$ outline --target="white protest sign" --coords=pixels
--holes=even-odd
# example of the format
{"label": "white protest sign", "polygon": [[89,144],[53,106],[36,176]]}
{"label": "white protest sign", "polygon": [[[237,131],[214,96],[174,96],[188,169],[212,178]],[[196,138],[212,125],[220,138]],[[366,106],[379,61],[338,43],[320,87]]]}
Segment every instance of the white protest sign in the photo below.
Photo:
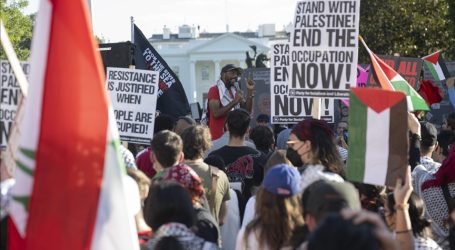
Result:
{"label": "white protest sign", "polygon": [[[270,76],[271,82],[270,86],[271,104],[271,120],[273,124],[282,124],[297,123],[306,118],[310,118],[314,102],[314,98],[302,96],[289,95],[290,85],[289,73],[290,59],[290,43],[277,43],[272,46],[272,52]],[[334,99],[327,99],[321,99],[320,110],[320,119],[324,120],[330,123],[334,123]]]}
{"label": "white protest sign", "polygon": [[294,27],[291,33],[290,56],[291,61],[289,75],[291,84],[289,88],[289,96],[299,96],[329,98],[348,98],[350,86],[356,86],[356,82],[358,51],[358,41],[360,10],[360,0],[348,0],[344,1],[334,0],[315,0],[311,1],[298,1],[296,8],[295,17],[293,23]]}
{"label": "white protest sign", "polygon": [[[0,77],[1,81],[0,96],[0,149],[5,149],[7,145],[8,138],[10,134],[11,130],[17,110],[17,106],[22,96],[19,84],[17,80],[11,67],[9,62],[5,60],[0,60]],[[22,68],[27,78],[30,72],[30,64],[27,62],[21,62]]]}
{"label": "white protest sign", "polygon": [[158,87],[159,77],[159,73],[154,71],[119,68],[112,68],[108,67],[106,80],[109,93],[118,127],[120,138],[123,141],[148,145],[153,134],[154,123],[156,108]]}

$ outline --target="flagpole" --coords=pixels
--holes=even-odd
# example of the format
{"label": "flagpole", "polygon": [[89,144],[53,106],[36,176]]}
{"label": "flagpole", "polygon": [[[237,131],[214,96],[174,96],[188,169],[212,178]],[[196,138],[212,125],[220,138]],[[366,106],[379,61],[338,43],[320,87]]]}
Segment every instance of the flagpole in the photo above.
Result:
{"label": "flagpole", "polygon": [[369,54],[371,51],[367,45],[366,44],[362,36],[360,35],[358,36],[360,41],[367,50]]}
{"label": "flagpole", "polygon": [[20,89],[22,94],[22,96],[19,101],[14,119],[13,124],[10,129],[10,133],[8,138],[6,150],[1,154],[0,171],[0,180],[3,181],[13,177],[13,174],[16,167],[16,163],[19,139],[21,135],[18,124],[22,122],[24,113],[23,105],[25,101],[26,97],[28,93],[28,82],[12,45],[10,41],[5,28],[2,20],[0,18],[0,40],[14,73]]}
{"label": "flagpole", "polygon": [[134,40],[134,17],[132,16],[130,17],[131,27],[131,43],[135,44],[133,43],[135,42]]}
{"label": "flagpole", "polygon": [[12,68],[15,75],[21,91],[23,96],[26,97],[28,92],[28,82],[26,77],[23,71],[19,61],[12,45],[10,41],[2,20],[0,18],[0,33],[1,31],[0,37],[1,43],[3,47]]}

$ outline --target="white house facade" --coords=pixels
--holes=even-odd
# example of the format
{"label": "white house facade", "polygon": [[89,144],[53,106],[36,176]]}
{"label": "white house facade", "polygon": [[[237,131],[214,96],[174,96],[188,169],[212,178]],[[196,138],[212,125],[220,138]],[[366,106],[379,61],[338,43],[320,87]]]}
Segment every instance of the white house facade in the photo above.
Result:
{"label": "white house facade", "polygon": [[178,34],[171,34],[168,29],[164,28],[162,34],[152,36],[149,40],[154,47],[172,69],[178,76],[184,87],[189,103],[199,102],[202,106],[207,97],[207,93],[210,87],[215,84],[219,77],[221,69],[226,64],[233,64],[245,68],[247,67],[246,60],[247,50],[252,58],[254,53],[251,47],[256,47],[257,54],[263,53],[267,55],[270,50],[270,46],[273,42],[282,41],[287,41],[287,33],[283,32],[279,33],[274,31],[274,25],[264,25],[258,32],[228,33],[205,33],[197,34],[194,27],[185,25],[180,27]]}

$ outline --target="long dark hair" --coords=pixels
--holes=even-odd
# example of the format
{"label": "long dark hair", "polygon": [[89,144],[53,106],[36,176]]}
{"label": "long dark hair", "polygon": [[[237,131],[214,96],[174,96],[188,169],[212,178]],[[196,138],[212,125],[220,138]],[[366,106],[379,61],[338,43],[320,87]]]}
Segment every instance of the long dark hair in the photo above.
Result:
{"label": "long dark hair", "polygon": [[344,169],[344,165],[342,162],[341,157],[338,151],[335,143],[335,139],[332,131],[325,121],[321,120],[313,119],[308,119],[298,123],[293,129],[292,132],[294,134],[302,141],[306,140],[310,140],[311,144],[312,156],[313,156],[310,164],[320,164],[324,166],[328,171],[338,174],[344,177],[345,175]]}
{"label": "long dark hair", "polygon": [[174,222],[183,224],[189,228],[191,228],[195,222],[193,206],[190,196],[187,190],[179,184],[173,181],[164,181],[151,186],[147,199],[145,200],[144,213],[144,218],[147,224],[155,231],[162,225],[167,223]]}
{"label": "long dark hair", "polygon": [[[410,197],[408,201],[409,209],[408,209],[412,227],[413,235],[417,237],[430,238],[431,236],[431,221],[424,218],[424,214],[425,210],[424,209],[423,200],[414,192],[412,192]],[[390,212],[394,214],[396,212],[394,208],[395,204],[393,193],[389,193],[387,196],[387,206]]]}

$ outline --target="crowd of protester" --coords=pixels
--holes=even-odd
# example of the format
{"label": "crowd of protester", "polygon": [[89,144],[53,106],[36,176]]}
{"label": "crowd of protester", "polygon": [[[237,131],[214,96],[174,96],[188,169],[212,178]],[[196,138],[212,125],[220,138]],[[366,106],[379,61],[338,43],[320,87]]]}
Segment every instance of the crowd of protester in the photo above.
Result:
{"label": "crowd of protester", "polygon": [[125,149],[124,157],[128,175],[137,182],[140,208],[135,216],[141,249],[374,249],[454,249],[455,223],[455,147],[451,147],[455,140],[455,114],[449,114],[440,131],[431,123],[418,121],[413,114],[409,114],[410,163],[413,156],[416,160],[408,168],[407,175],[397,179],[394,187],[377,186],[346,181],[346,160],[349,151],[348,124],[344,122],[331,126],[322,120],[308,119],[278,131],[267,122],[263,122],[250,129],[251,117],[245,109],[235,109],[227,113],[224,128],[224,142],[214,147],[209,128],[196,122],[189,117],[174,119],[163,114],[156,118],[154,135],[149,146],[136,154],[135,161],[131,162],[132,153]]}
{"label": "crowd of protester", "polygon": [[[130,145],[130,150],[122,146],[121,151],[128,175],[126,183],[130,206],[136,223],[141,249],[310,249],[445,249],[455,249],[455,128],[455,113],[449,114],[438,132],[434,124],[418,121],[414,114],[409,113],[409,165],[406,175],[398,178],[394,187],[376,186],[346,180],[346,161],[349,156],[348,123],[340,122],[332,126],[322,120],[306,119],[294,125],[272,127],[269,116],[262,114],[257,117],[256,126],[251,128],[251,113],[239,107],[249,103],[236,95],[227,101],[231,107],[241,103],[237,108],[229,109],[225,112],[211,104],[212,109],[211,119],[223,119],[222,127],[216,129],[216,138],[212,137],[211,128],[188,117],[173,118],[164,114],[157,116],[154,123],[154,133],[149,146],[140,150]],[[226,80],[237,78],[236,68],[223,68]],[[249,90],[249,99],[254,97]]]}

